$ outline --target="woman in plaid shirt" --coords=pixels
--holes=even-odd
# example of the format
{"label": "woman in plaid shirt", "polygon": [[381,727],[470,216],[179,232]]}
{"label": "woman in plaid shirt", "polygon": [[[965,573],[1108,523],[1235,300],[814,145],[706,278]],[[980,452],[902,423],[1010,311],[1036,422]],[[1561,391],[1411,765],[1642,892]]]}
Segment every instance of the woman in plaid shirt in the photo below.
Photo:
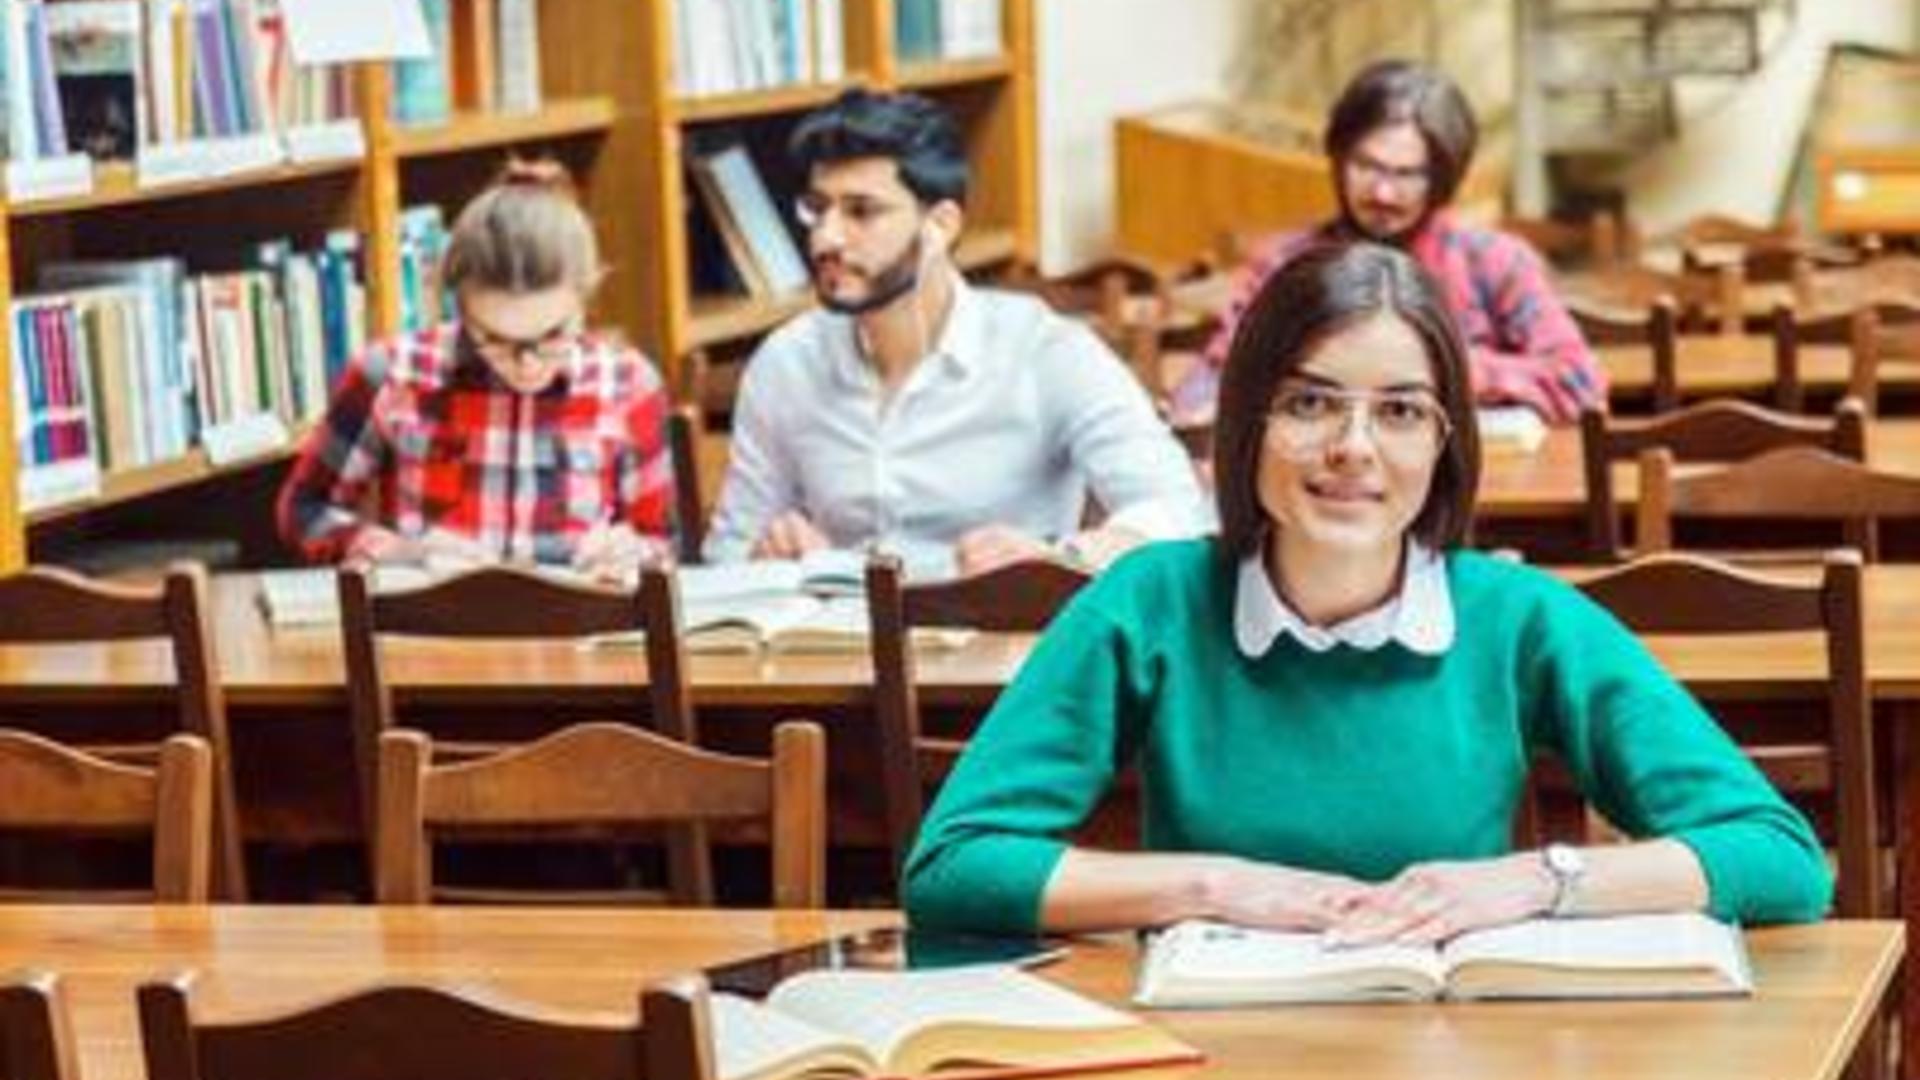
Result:
{"label": "woman in plaid shirt", "polygon": [[322,423],[312,432],[280,494],[277,518],[282,537],[310,560],[564,563],[599,576],[617,577],[666,554],[673,481],[664,431],[668,403],[658,372],[637,351],[584,330],[585,305],[602,273],[593,231],[559,164],[517,162],[461,212],[451,232],[441,272],[459,307],[456,321],[372,346],[342,375]]}

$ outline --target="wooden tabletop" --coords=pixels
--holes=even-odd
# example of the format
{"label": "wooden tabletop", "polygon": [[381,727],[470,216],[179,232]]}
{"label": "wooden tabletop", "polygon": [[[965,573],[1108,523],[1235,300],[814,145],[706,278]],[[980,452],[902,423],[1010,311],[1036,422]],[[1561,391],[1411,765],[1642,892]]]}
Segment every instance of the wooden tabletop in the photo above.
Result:
{"label": "wooden tabletop", "polygon": [[[578,702],[638,703],[644,700],[645,661],[639,649],[585,649],[568,642],[455,643],[442,641],[395,641],[387,651],[388,672],[403,700],[417,704],[474,702],[536,705],[553,700],[557,686]],[[344,674],[337,628],[271,629],[260,612],[251,575],[215,577],[213,599],[221,675],[231,704],[247,708],[345,708]],[[870,661],[864,653],[807,655],[695,655],[690,672],[697,704],[735,707],[864,709],[873,694]],[[168,691],[171,679],[164,647],[147,643],[0,649],[0,702],[152,702]],[[1697,692],[1716,699],[1757,698],[1803,699],[1823,691],[1825,662],[1816,636],[1792,634],[1729,640],[1648,639],[1654,653]],[[1883,564],[1867,568],[1868,663],[1877,698],[1920,701],[1920,564]],[[1022,664],[1033,643],[1029,635],[981,634],[959,650],[922,651],[918,661],[922,701],[930,705],[980,706],[989,705]]]}
{"label": "wooden tabletop", "polygon": [[[1572,427],[1551,428],[1543,444],[1531,453],[1504,447],[1489,448],[1484,455],[1476,512],[1488,518],[1574,518],[1584,514],[1585,486],[1579,430]],[[1868,462],[1876,467],[1894,472],[1920,474],[1920,418],[1878,418],[1868,428]],[[1615,499],[1624,507],[1631,507],[1637,498],[1637,469],[1630,462],[1615,468]]]}
{"label": "wooden tabletop", "polygon": [[[381,981],[402,978],[478,988],[516,1001],[615,1021],[633,1014],[640,986],[652,979],[898,920],[892,912],[788,913],[696,911],[242,906],[201,908],[0,906],[0,970],[33,967],[59,972],[66,983],[85,1080],[140,1080],[142,1070],[133,989],[146,978],[191,968],[208,1017],[271,1014]],[[1758,990],[1747,1000],[1334,1006],[1161,1012],[1146,1015],[1207,1054],[1207,1064],[1151,1074],[1168,1077],[1465,1077],[1482,1078],[1687,1076],[1747,1080],[1819,1080],[1836,1077],[1900,961],[1905,937],[1895,922],[1831,923],[1754,931],[1747,936]],[[1067,960],[1044,971],[1082,992],[1125,1007],[1132,981],[1133,945],[1122,938],[1076,940]]]}
{"label": "wooden tabletop", "polygon": [[[1688,334],[1680,337],[1675,374],[1683,397],[1700,398],[1728,394],[1749,394],[1771,388],[1776,380],[1775,345],[1771,336],[1755,335]],[[1641,396],[1651,390],[1654,378],[1651,346],[1632,344],[1598,345],[1593,351],[1608,374],[1612,396]],[[1800,346],[1798,358],[1802,385],[1815,390],[1837,390],[1848,386],[1852,357],[1848,345],[1812,343]],[[1906,388],[1920,385],[1920,365],[1903,360],[1883,362],[1877,374],[1881,387]]]}

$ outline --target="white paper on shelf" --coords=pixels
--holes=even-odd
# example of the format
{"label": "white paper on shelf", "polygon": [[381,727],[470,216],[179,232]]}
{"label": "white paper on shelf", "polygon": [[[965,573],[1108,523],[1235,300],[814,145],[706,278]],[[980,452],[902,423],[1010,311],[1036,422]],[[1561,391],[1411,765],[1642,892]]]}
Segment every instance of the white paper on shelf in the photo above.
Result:
{"label": "white paper on shelf", "polygon": [[146,189],[193,181],[203,178],[205,174],[204,154],[197,141],[181,141],[140,147],[136,161],[136,182],[138,187]]}
{"label": "white paper on shelf", "polygon": [[56,157],[7,161],[5,169],[5,186],[8,200],[13,203],[24,204],[36,201],[87,195],[93,191],[93,161],[86,154],[69,154]]}
{"label": "white paper on shelf", "polygon": [[349,119],[316,124],[300,125],[288,128],[283,134],[286,158],[290,161],[303,164],[362,159],[366,152],[364,130],[359,121]]}
{"label": "white paper on shelf", "polygon": [[291,434],[277,413],[263,412],[245,416],[203,429],[201,439],[209,460],[214,466],[223,467],[286,447],[291,441]]}
{"label": "white paper on shelf", "polygon": [[286,159],[286,150],[277,136],[269,131],[226,138],[201,140],[205,161],[204,177],[214,178],[237,175],[281,165]]}
{"label": "white paper on shelf", "polygon": [[19,471],[20,497],[23,511],[30,513],[70,503],[99,497],[102,489],[101,473],[97,462],[90,457],[27,467]]}
{"label": "white paper on shelf", "polygon": [[318,64],[370,60],[428,58],[432,53],[431,43],[419,0],[281,0],[290,52],[298,64]]}

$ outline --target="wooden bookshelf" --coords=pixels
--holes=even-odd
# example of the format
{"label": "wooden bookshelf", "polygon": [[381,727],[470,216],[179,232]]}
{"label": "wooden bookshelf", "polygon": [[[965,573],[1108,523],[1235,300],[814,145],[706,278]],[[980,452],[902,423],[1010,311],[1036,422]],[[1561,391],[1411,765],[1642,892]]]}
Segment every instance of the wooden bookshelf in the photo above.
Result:
{"label": "wooden bookshelf", "polygon": [[[360,231],[371,336],[395,331],[400,313],[398,222],[402,205],[425,199],[454,211],[516,146],[556,152],[572,167],[601,237],[611,274],[596,300],[595,317],[626,332],[660,363],[677,387],[680,359],[693,349],[724,343],[746,344],[812,303],[804,291],[774,301],[692,294],[683,149],[691,132],[733,125],[762,138],[855,85],[915,89],[952,105],[963,126],[974,169],[966,235],[955,257],[969,270],[1035,255],[1038,236],[1034,70],[1034,0],[1004,0],[1005,53],[979,60],[901,64],[893,52],[894,0],[844,0],[846,79],[737,94],[687,98],[673,86],[674,4],[669,0],[539,0],[543,108],[531,113],[461,114],[446,124],[409,128],[390,121],[391,78],[386,65],[363,65],[356,81],[367,150],[362,159],[279,167],[143,191],[129,166],[102,167],[88,196],[0,209],[0,302],[12,301],[16,271],[30,279],[40,259],[83,253],[59,248],[70,233],[88,232],[87,257],[154,253],[153,243],[184,256],[270,235],[311,234],[318,224]],[[32,556],[31,529],[86,523],[88,516],[130,501],[160,496],[199,500],[203,485],[284,465],[288,449],[219,469],[197,451],[175,461],[109,474],[98,497],[25,515],[20,509],[11,409],[0,407],[0,570],[18,566]],[[138,245],[100,250],[124,221],[141,227]],[[6,335],[0,335],[0,400],[12,400]],[[214,518],[267,513],[269,508],[215,505]],[[330,183],[325,200],[306,197],[309,182]]]}
{"label": "wooden bookshelf", "polygon": [[1002,56],[945,61],[917,61],[899,66],[896,83],[900,88],[920,91],[994,81],[1004,79],[1011,74],[1015,62],[1010,56]]}
{"label": "wooden bookshelf", "polygon": [[359,170],[365,164],[360,158],[304,163],[290,163],[218,177],[143,187],[139,184],[134,166],[117,162],[94,167],[92,191],[85,195],[32,201],[13,205],[9,213],[14,220],[85,212],[113,207],[215,195],[224,192],[295,183],[321,177],[332,177]]}
{"label": "wooden bookshelf", "polygon": [[538,111],[490,114],[461,114],[444,124],[425,126],[394,125],[394,152],[403,159],[492,150],[523,144],[601,133],[609,131],[620,118],[615,100],[608,96],[593,96],[552,101]]}
{"label": "wooden bookshelf", "polygon": [[863,78],[803,84],[750,92],[677,98],[675,108],[682,123],[704,123],[737,120],[811,110],[831,101],[849,88],[867,83]]}

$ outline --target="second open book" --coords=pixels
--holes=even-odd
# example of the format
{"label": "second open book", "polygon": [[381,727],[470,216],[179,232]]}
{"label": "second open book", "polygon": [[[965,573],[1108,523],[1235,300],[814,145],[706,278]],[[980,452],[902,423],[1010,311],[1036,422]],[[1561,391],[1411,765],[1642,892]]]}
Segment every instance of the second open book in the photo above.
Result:
{"label": "second open book", "polygon": [[1143,953],[1135,1001],[1154,1006],[1216,1006],[1315,1001],[1421,1000],[1439,998],[1592,998],[1712,996],[1750,994],[1752,983],[1739,930],[1701,915],[1682,913],[1581,919],[1540,919],[1462,934],[1439,948],[1389,945],[1346,948],[1327,946],[1318,934],[1249,929],[1202,921],[1183,922],[1156,936]]}
{"label": "second open book", "polygon": [[941,970],[902,972],[825,970],[802,973],[781,982],[763,1004],[730,994],[714,994],[711,1000],[717,1075],[723,1080],[792,1080],[817,1077],[924,1076],[935,1073],[990,1071],[998,1077],[1195,1061],[1199,1052],[1141,1019],[1011,967],[974,966]]}

